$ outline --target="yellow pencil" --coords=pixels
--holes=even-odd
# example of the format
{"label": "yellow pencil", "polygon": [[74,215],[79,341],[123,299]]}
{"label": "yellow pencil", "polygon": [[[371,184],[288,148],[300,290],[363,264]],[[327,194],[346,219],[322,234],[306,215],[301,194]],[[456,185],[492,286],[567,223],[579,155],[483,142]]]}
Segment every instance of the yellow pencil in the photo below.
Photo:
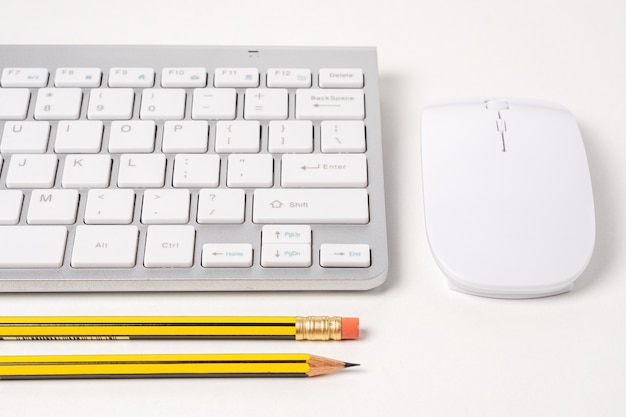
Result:
{"label": "yellow pencil", "polygon": [[112,317],[96,316],[79,317],[75,316],[64,316],[38,317],[23,316],[19,317],[0,317],[0,340],[118,340],[141,339],[183,339],[206,338],[231,339],[280,339],[303,340],[331,340],[356,339],[359,335],[359,318],[350,318],[319,316],[297,317],[264,317],[178,316],[148,316],[144,317],[132,316],[116,316]]}
{"label": "yellow pencil", "polygon": [[358,364],[349,363],[307,354],[143,354],[139,355],[85,355],[37,356],[0,356],[0,379],[49,379],[138,378],[227,377],[308,377],[321,375]]}

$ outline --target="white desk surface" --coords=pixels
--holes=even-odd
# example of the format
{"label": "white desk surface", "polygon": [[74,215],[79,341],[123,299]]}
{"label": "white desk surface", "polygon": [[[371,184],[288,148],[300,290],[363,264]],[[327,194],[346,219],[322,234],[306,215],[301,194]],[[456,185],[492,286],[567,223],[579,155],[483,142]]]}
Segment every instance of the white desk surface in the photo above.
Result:
{"label": "white desk surface", "polygon": [[[312,379],[184,379],[0,382],[0,415],[181,416],[482,416],[626,416],[626,129],[626,3],[620,0],[501,0],[451,1],[401,0],[168,1],[44,1],[3,1],[0,13],[0,43],[280,45],[369,45],[378,47],[385,152],[390,263],[389,278],[383,286],[370,292],[330,293],[69,294],[0,294],[0,315],[293,315],[326,314],[361,317],[363,336],[359,341],[330,343],[266,341],[10,342],[0,343],[0,354],[49,354],[179,352],[307,352],[361,363],[362,367]],[[516,301],[480,298],[451,291],[429,252],[423,220],[420,166],[419,113],[426,103],[441,98],[510,96],[547,99],[562,103],[576,115],[585,141],[593,182],[597,216],[597,243],[593,259],[571,293],[544,299]]]}

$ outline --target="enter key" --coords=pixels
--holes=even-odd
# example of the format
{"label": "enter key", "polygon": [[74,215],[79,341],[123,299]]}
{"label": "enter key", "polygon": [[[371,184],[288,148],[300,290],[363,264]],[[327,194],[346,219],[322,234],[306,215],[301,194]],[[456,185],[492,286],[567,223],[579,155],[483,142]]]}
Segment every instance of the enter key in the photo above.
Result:
{"label": "enter key", "polygon": [[281,187],[320,187],[343,188],[363,188],[367,186],[367,160],[365,154],[285,154],[282,158]]}

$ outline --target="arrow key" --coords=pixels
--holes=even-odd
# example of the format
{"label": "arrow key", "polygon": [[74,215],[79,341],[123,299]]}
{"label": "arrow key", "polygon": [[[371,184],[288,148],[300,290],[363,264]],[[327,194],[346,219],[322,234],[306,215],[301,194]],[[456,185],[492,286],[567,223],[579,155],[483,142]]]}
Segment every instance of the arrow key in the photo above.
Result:
{"label": "arrow key", "polygon": [[252,245],[248,244],[230,244],[219,243],[215,244],[204,244],[202,252],[202,267],[248,267],[252,266]]}
{"label": "arrow key", "polygon": [[371,265],[370,254],[370,247],[366,244],[322,244],[320,247],[320,265],[323,267],[368,267]]}

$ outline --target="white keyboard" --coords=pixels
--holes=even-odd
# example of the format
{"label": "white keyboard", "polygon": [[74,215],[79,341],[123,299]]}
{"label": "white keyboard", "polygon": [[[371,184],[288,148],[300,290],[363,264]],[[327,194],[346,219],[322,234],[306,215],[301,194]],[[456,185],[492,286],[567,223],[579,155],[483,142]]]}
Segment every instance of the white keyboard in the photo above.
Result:
{"label": "white keyboard", "polygon": [[388,265],[377,64],[375,48],[349,48],[125,46],[0,46],[0,291],[190,291],[261,290],[368,290],[384,282]]}

